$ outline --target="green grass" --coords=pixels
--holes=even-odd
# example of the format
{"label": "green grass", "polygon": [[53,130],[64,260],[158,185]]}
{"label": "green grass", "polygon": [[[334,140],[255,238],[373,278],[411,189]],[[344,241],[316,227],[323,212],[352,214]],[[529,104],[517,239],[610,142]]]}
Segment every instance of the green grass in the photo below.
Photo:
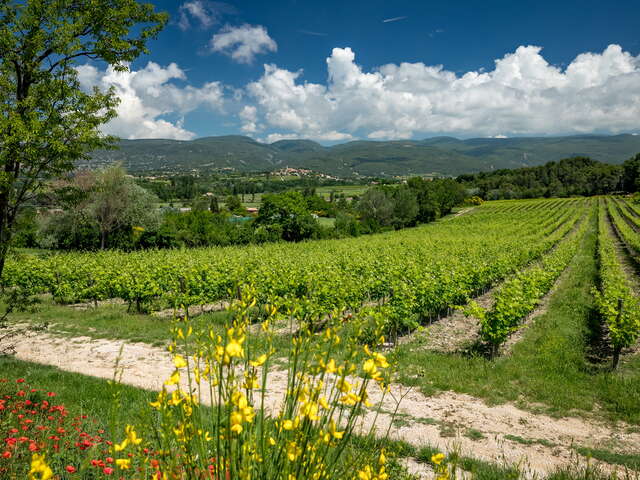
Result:
{"label": "green grass", "polygon": [[[25,324],[34,329],[65,337],[79,337],[84,336],[96,339],[107,339],[146,343],[158,347],[167,345],[172,339],[170,330],[171,318],[165,318],[144,314],[128,313],[125,305],[102,305],[97,308],[78,309],[63,305],[55,304],[50,297],[45,297],[35,312],[17,312],[11,315],[10,321],[15,324]],[[194,330],[212,330],[221,333],[229,323],[231,314],[225,311],[219,311],[193,316],[191,322]],[[273,346],[277,349],[276,357],[286,356],[290,343],[290,338],[284,334],[274,337]],[[267,336],[261,332],[251,336],[256,354],[263,354],[268,350]]]}
{"label": "green grass", "polygon": [[[100,338],[126,340],[133,342],[143,342],[155,345],[165,345],[170,339],[170,327],[171,319],[142,314],[128,313],[125,305],[102,305],[97,308],[90,307],[85,309],[80,309],[54,303],[50,298],[45,297],[35,312],[17,312],[11,315],[10,320],[14,323],[27,323],[35,327],[46,326],[49,332],[69,337],[86,336],[93,338]],[[222,326],[229,317],[228,312],[213,312],[194,317],[193,321],[194,325],[213,325]]]}
{"label": "green grass", "polygon": [[[604,364],[593,364],[586,359],[591,335],[592,309],[593,301],[590,290],[595,281],[597,270],[595,258],[596,224],[593,218],[581,248],[550,299],[547,311],[536,319],[520,341],[513,347],[512,354],[492,361],[480,356],[468,356],[430,352],[410,343],[398,347],[394,355],[402,383],[419,387],[427,395],[443,390],[451,390],[480,397],[491,403],[517,402],[522,407],[538,404],[536,408],[558,416],[590,413],[612,419],[640,423],[640,360],[638,356],[628,359],[616,374],[609,372]],[[599,405],[599,411],[594,411],[594,405]]]}
{"label": "green grass", "polygon": [[[447,462],[455,465],[459,468],[472,474],[474,480],[507,480],[511,479],[516,480],[521,477],[521,473],[518,468],[511,466],[504,466],[461,455],[454,451],[447,454]],[[431,446],[425,446],[418,451],[417,458],[418,460],[425,463],[432,464],[431,457],[441,451]]]}
{"label": "green grass", "polygon": [[472,428],[468,428],[464,433],[464,436],[472,440],[480,440],[486,438],[486,436],[480,431]]}
{"label": "green grass", "polygon": [[635,470],[640,470],[640,454],[636,453],[618,453],[607,450],[582,447],[576,447],[575,450],[581,455],[611,464],[620,465]]}
{"label": "green grass", "polygon": [[[97,378],[63,371],[53,367],[21,361],[10,357],[0,357],[0,377],[14,380],[23,377],[31,387],[57,393],[56,402],[64,404],[72,416],[85,415],[97,421],[99,425],[105,428],[109,425],[114,390],[107,381]],[[156,399],[158,393],[124,385],[119,385],[120,408],[116,410],[115,426],[122,426],[128,423],[133,423],[139,416],[141,411],[147,410],[148,402]]]}
{"label": "green grass", "polygon": [[521,444],[528,445],[538,444],[546,446],[551,448],[557,445],[545,439],[531,439],[522,437],[517,435],[508,434],[503,436],[504,438]]}

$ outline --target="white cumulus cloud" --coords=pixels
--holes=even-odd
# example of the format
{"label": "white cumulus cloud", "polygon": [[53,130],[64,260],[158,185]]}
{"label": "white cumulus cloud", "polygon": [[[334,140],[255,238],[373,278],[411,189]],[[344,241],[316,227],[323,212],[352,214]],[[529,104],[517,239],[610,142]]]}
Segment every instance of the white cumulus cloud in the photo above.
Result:
{"label": "white cumulus cloud", "polygon": [[367,73],[356,62],[354,52],[349,48],[334,48],[327,61],[328,79],[326,85],[302,81],[302,71],[292,71],[265,64],[263,77],[247,85],[247,92],[257,108],[252,114],[251,122],[262,124],[266,130],[277,131],[271,138],[287,138],[304,137],[329,140],[349,139],[355,136],[366,136],[373,139],[404,138],[444,133],[465,136],[507,136],[606,132],[615,133],[637,129],[640,112],[640,56],[634,57],[617,45],[611,45],[600,53],[584,53],[579,55],[564,69],[548,64],[538,46],[523,46],[497,60],[493,71],[472,71],[459,75],[442,67],[417,63],[386,64]]}
{"label": "white cumulus cloud", "polygon": [[249,64],[252,63],[256,55],[277,51],[277,44],[269,35],[265,27],[260,25],[256,26],[246,24],[239,26],[225,26],[217,33],[213,35],[210,44],[211,51],[219,52],[227,55],[237,62]]}
{"label": "white cumulus cloud", "polygon": [[117,72],[110,67],[105,70],[100,70],[90,64],[77,67],[79,81],[82,87],[87,89],[96,86],[104,90],[113,87],[120,100],[117,110],[118,116],[104,127],[104,132],[129,139],[144,138],[167,138],[185,140],[194,138],[195,134],[183,128],[182,119],[172,122],[162,117],[169,115],[178,115],[182,117],[189,112],[201,106],[206,106],[212,109],[222,110],[224,95],[223,86],[218,82],[209,82],[198,88],[190,85],[178,86],[172,80],[186,80],[186,75],[175,62],[163,67],[150,61],[145,68],[135,71]]}

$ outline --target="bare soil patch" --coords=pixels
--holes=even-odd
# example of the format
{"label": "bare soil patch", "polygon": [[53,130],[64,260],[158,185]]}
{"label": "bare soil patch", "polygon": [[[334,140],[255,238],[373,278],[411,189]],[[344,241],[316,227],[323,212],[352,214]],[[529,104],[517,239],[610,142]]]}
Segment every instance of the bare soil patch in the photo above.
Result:
{"label": "bare soil patch", "polygon": [[[398,344],[415,343],[417,349],[436,351],[444,353],[453,353],[463,351],[473,344],[479,337],[479,320],[473,317],[466,316],[462,310],[456,309],[451,314],[436,320],[427,326],[398,339]],[[490,309],[493,305],[495,288],[473,299],[477,304],[486,309]]]}

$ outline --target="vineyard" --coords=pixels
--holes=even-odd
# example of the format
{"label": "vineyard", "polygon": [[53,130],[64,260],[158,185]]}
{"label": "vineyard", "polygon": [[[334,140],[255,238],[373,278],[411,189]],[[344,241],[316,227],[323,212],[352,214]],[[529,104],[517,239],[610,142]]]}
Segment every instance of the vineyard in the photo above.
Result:
{"label": "vineyard", "polygon": [[[122,299],[129,311],[142,312],[207,305],[225,305],[250,288],[259,312],[264,305],[295,313],[296,319],[318,330],[330,317],[346,313],[376,321],[370,330],[381,330],[393,340],[460,307],[479,322],[479,338],[489,346],[493,356],[551,289],[579,249],[592,218],[598,219],[598,280],[593,287],[598,313],[603,321],[616,361],[622,349],[632,347],[640,334],[640,307],[613,245],[614,237],[623,243],[630,258],[640,258],[640,207],[623,199],[605,198],[598,201],[583,199],[559,199],[491,202],[466,214],[421,227],[360,238],[245,247],[147,251],[128,253],[116,251],[13,256],[7,263],[4,288],[14,288],[30,295],[48,294],[59,304]],[[485,308],[478,306],[472,299],[495,287],[492,304]]]}
{"label": "vineyard", "polygon": [[548,200],[504,208],[498,203],[475,213],[431,226],[359,239],[271,245],[259,247],[186,250],[164,250],[135,253],[106,252],[102,253],[60,254],[43,257],[21,255],[8,262],[5,287],[18,287],[32,294],[49,293],[60,303],[69,303],[120,298],[139,311],[218,302],[231,299],[243,284],[254,285],[259,304],[297,305],[306,317],[319,318],[337,310],[348,309],[354,311],[373,302],[386,305],[394,316],[402,315],[405,323],[410,317],[429,318],[448,308],[464,303],[473,295],[537,259],[563,239],[585,213],[588,205],[584,200]]}
{"label": "vineyard", "polygon": [[[395,365],[394,388],[416,387],[427,396],[442,391],[476,396],[493,403],[519,402],[561,416],[588,414],[622,422],[623,429],[640,423],[640,363],[639,359],[640,307],[636,266],[640,257],[640,208],[628,198],[603,197],[490,202],[425,226],[357,238],[207,249],[15,254],[7,261],[3,288],[33,295],[43,301],[40,314],[17,314],[16,322],[47,323],[52,334],[66,335],[65,325],[84,338],[131,339],[144,342],[158,339],[180,353],[174,361],[178,371],[192,361],[205,366],[219,361],[230,382],[223,395],[232,410],[252,403],[253,385],[263,384],[262,391],[292,388],[261,376],[253,369],[304,368],[327,376],[337,374],[347,387],[332,400],[367,405],[367,392],[352,393],[347,374],[385,384],[391,376],[382,370]],[[576,451],[600,456],[605,465],[611,458],[597,448],[596,433],[581,437],[582,451],[560,435],[538,440],[515,436],[506,430],[468,433],[484,426],[475,424],[455,434],[467,451],[496,435],[513,450],[534,444],[548,456],[561,449],[563,462]],[[426,418],[413,395],[414,410],[390,422],[391,427],[412,416],[410,428],[435,429],[430,434],[444,450],[452,420]],[[45,358],[93,358],[95,352],[83,349],[81,341],[63,350],[55,346]],[[158,364],[158,353],[141,353],[128,364],[138,366],[141,378]],[[210,312],[180,320],[168,337],[164,317],[155,313],[166,312]],[[618,454],[636,446],[632,433],[616,433],[622,440],[610,448]],[[292,403],[284,414],[305,419],[308,393],[302,394],[302,406]],[[234,377],[233,361],[255,377]],[[613,462],[634,468],[634,455]],[[330,439],[335,427],[327,416],[323,421]],[[246,400],[230,393],[235,387],[246,393]],[[538,460],[537,472],[547,473],[543,458]],[[188,347],[192,326],[197,347]],[[175,406],[161,394],[156,403]],[[318,350],[306,341],[322,339]],[[202,370],[190,370],[201,383]],[[243,428],[254,428],[250,414]],[[430,345],[445,343],[450,348],[436,349]],[[71,369],[86,372],[80,361]],[[392,412],[384,410],[377,413],[384,419]],[[27,341],[17,350],[34,347]],[[316,380],[302,376],[310,386]]]}

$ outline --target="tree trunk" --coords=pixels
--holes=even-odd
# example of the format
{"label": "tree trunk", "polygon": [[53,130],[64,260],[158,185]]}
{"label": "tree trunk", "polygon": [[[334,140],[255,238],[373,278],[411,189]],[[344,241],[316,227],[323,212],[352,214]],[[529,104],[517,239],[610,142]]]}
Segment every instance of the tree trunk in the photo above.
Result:
{"label": "tree trunk", "polygon": [[11,229],[11,219],[9,214],[8,193],[6,192],[0,194],[0,280],[2,276],[6,258],[8,252],[12,234]]}
{"label": "tree trunk", "polygon": [[101,230],[101,249],[104,250],[106,246],[107,231],[105,230]]}
{"label": "tree trunk", "polygon": [[621,351],[621,347],[615,347],[614,352],[613,350],[612,370],[616,370],[618,366]]}

